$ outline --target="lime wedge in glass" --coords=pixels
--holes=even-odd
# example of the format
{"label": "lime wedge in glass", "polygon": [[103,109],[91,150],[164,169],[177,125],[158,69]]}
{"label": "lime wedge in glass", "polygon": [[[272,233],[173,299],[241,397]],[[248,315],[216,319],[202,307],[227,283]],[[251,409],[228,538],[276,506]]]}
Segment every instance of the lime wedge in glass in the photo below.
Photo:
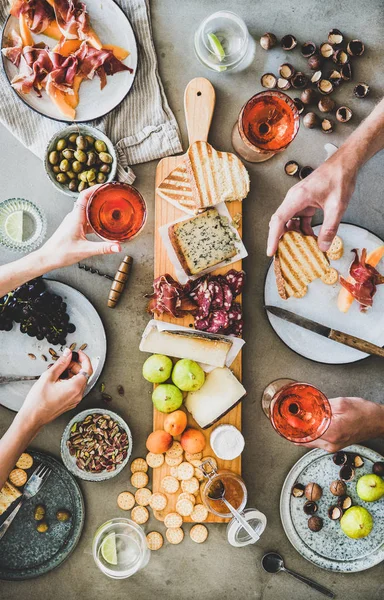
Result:
{"label": "lime wedge in glass", "polygon": [[[209,33],[207,37],[208,37],[209,44],[213,52],[220,62],[222,62],[225,57],[225,51],[220,41],[217,36],[213,33]],[[219,69],[222,70],[224,69]]]}
{"label": "lime wedge in glass", "polygon": [[106,536],[102,543],[101,548],[101,553],[105,561],[109,564],[113,565],[117,565],[117,558],[116,539],[116,535],[114,531]]}
{"label": "lime wedge in glass", "polygon": [[16,242],[23,242],[23,231],[24,213],[21,209],[10,214],[6,219],[4,226],[5,231],[8,236],[12,240]]}

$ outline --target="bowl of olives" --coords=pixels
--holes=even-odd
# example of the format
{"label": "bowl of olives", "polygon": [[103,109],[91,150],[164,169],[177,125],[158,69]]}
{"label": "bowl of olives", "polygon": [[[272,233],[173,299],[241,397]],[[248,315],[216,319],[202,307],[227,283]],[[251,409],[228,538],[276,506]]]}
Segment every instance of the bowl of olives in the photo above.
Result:
{"label": "bowl of olives", "polygon": [[110,182],[115,178],[117,166],[117,157],[113,144],[105,134],[96,128],[83,124],[68,126],[53,136],[47,147],[45,162],[46,173],[55,187],[67,195],[77,198],[80,192],[95,185]]}

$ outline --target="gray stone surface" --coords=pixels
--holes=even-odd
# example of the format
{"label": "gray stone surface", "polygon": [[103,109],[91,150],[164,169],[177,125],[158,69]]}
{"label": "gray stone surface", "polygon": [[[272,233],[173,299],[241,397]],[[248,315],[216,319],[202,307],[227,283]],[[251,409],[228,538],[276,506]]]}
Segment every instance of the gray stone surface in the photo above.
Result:
{"label": "gray stone surface", "polygon": [[[280,438],[274,433],[260,410],[260,397],[263,387],[275,377],[287,376],[309,381],[320,387],[328,396],[361,395],[376,401],[382,400],[382,365],[379,358],[372,358],[352,366],[322,366],[295,355],[280,342],[267,323],[262,306],[264,276],[268,263],[265,253],[268,220],[292,183],[283,172],[284,163],[290,158],[317,167],[325,157],[324,142],[340,144],[383,94],[382,62],[383,0],[362,3],[357,0],[342,1],[286,0],[278,2],[244,0],[238,1],[152,0],[154,37],[159,57],[161,73],[169,99],[182,129],[184,146],[187,142],[183,114],[183,91],[188,81],[199,74],[210,78],[216,89],[218,99],[209,140],[220,150],[231,150],[230,132],[241,105],[260,88],[259,80],[263,72],[276,70],[286,57],[279,49],[266,55],[258,46],[255,59],[245,73],[215,74],[200,66],[193,54],[193,31],[203,17],[221,8],[232,9],[242,15],[256,39],[267,29],[280,36],[291,31],[301,40],[323,41],[331,27],[340,27],[350,38],[362,38],[367,44],[366,56],[356,61],[355,80],[372,84],[372,95],[364,101],[354,100],[350,83],[337,92],[336,97],[354,110],[355,116],[350,125],[339,125],[333,135],[325,136],[317,131],[302,130],[288,151],[264,164],[250,167],[252,191],[244,206],[246,216],[244,237],[249,253],[245,266],[248,273],[248,284],[244,299],[247,343],[244,353],[244,382],[248,392],[243,408],[246,445],[242,470],[249,492],[249,505],[258,507],[268,516],[268,527],[260,543],[254,547],[235,549],[227,545],[224,526],[211,525],[208,543],[198,547],[187,537],[181,546],[167,546],[153,555],[149,567],[131,579],[120,582],[107,579],[95,568],[90,551],[93,533],[99,524],[119,513],[116,504],[117,493],[127,488],[128,470],[109,482],[95,484],[81,482],[86,504],[86,524],[80,544],[68,561],[57,570],[33,582],[0,584],[0,597],[9,600],[84,599],[102,598],[147,600],[156,596],[175,599],[236,600],[241,598],[261,600],[316,600],[320,595],[283,574],[273,577],[261,571],[260,559],[265,550],[280,549],[288,566],[313,578],[334,590],[340,600],[382,600],[384,596],[384,579],[382,567],[354,575],[332,574],[312,566],[297,554],[286,539],[279,518],[279,493],[286,473],[304,451]],[[151,288],[153,265],[153,212],[155,163],[136,166],[137,185],[149,203],[149,219],[145,232],[126,249],[136,259],[133,277],[119,307],[114,312],[106,308],[108,283],[72,267],[53,274],[59,279],[81,290],[94,304],[104,321],[108,336],[109,352],[102,379],[110,390],[122,383],[127,391],[124,399],[116,396],[110,408],[121,413],[133,430],[135,456],[143,455],[145,437],[151,430],[152,412],[149,387],[140,377],[143,356],[137,351],[140,335],[148,319],[142,295]],[[69,199],[55,191],[45,176],[40,161],[20,146],[8,132],[1,128],[0,175],[1,179],[0,199],[16,196],[29,198],[43,207],[49,218],[49,233],[54,230],[71,206]],[[382,196],[384,154],[380,153],[361,171],[354,196],[346,215],[346,220],[369,228],[384,239]],[[60,436],[71,415],[63,415],[35,439],[34,446],[59,456]],[[118,262],[117,256],[89,262],[113,273]],[[12,412],[0,408],[0,430],[4,431],[13,418]],[[82,408],[100,405],[94,391],[82,402]],[[371,440],[367,445],[384,452],[383,440]],[[305,66],[297,50],[289,59],[296,65]],[[15,256],[1,251],[1,262],[11,261]],[[152,520],[147,529],[164,529]]]}

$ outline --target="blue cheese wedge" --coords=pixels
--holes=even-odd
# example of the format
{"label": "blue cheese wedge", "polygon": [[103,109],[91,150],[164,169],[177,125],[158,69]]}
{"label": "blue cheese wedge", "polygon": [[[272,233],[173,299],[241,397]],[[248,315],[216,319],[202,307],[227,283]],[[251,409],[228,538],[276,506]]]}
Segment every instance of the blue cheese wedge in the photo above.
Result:
{"label": "blue cheese wedge", "polygon": [[169,227],[169,237],[178,258],[186,274],[190,276],[199,274],[207,269],[232,258],[237,255],[237,249],[234,242],[234,235],[227,221],[223,219],[215,208],[211,208],[200,214],[187,220],[174,224]]}
{"label": "blue cheese wedge", "polygon": [[228,368],[216,368],[207,374],[204,385],[197,391],[188,393],[185,401],[185,405],[187,409],[201,428],[205,429],[211,426],[234,407],[243,397],[246,393],[246,389],[242,385]]}

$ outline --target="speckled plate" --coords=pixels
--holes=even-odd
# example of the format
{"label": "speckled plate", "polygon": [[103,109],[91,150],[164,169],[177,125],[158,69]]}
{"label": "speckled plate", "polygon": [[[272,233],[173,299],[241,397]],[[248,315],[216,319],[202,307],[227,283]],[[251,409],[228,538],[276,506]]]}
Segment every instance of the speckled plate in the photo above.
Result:
{"label": "speckled plate", "polygon": [[[364,458],[364,466],[356,470],[355,479],[348,483],[348,493],[352,498],[353,504],[363,506],[369,510],[374,520],[374,526],[370,535],[360,540],[349,539],[342,531],[339,522],[330,520],[327,514],[329,506],[336,503],[336,499],[329,490],[330,483],[338,477],[339,467],[334,464],[331,454],[319,449],[312,450],[305,455],[293,466],[283,485],[280,501],[280,513],[283,527],[288,538],[297,551],[306,559],[324,569],[341,572],[356,572],[368,569],[384,560],[384,500],[371,503],[361,501],[356,492],[356,484],[359,477],[372,471],[373,462],[384,460],[379,454],[363,446],[353,445],[344,450],[359,454]],[[318,503],[319,509],[316,514],[323,519],[323,528],[318,532],[311,532],[307,525],[308,518],[302,510],[306,498],[294,498],[290,492],[295,482],[306,484],[312,481],[316,482],[323,488],[323,496]]]}
{"label": "speckled plate", "polygon": [[[32,472],[37,464],[42,463],[50,467],[52,472],[39,492],[23,505],[6,534],[0,542],[0,580],[22,580],[37,577],[50,571],[61,564],[71,553],[75,548],[80,538],[84,522],[84,505],[81,491],[73,476],[53,457],[44,453],[28,450],[34,459],[34,465],[28,472]],[[46,513],[49,530],[43,534],[36,531],[36,522],[34,518],[34,507],[40,503],[46,506]],[[56,511],[64,508],[69,510],[72,516],[68,522],[59,522],[56,518]],[[0,525],[15,505],[13,504],[0,518]]]}

